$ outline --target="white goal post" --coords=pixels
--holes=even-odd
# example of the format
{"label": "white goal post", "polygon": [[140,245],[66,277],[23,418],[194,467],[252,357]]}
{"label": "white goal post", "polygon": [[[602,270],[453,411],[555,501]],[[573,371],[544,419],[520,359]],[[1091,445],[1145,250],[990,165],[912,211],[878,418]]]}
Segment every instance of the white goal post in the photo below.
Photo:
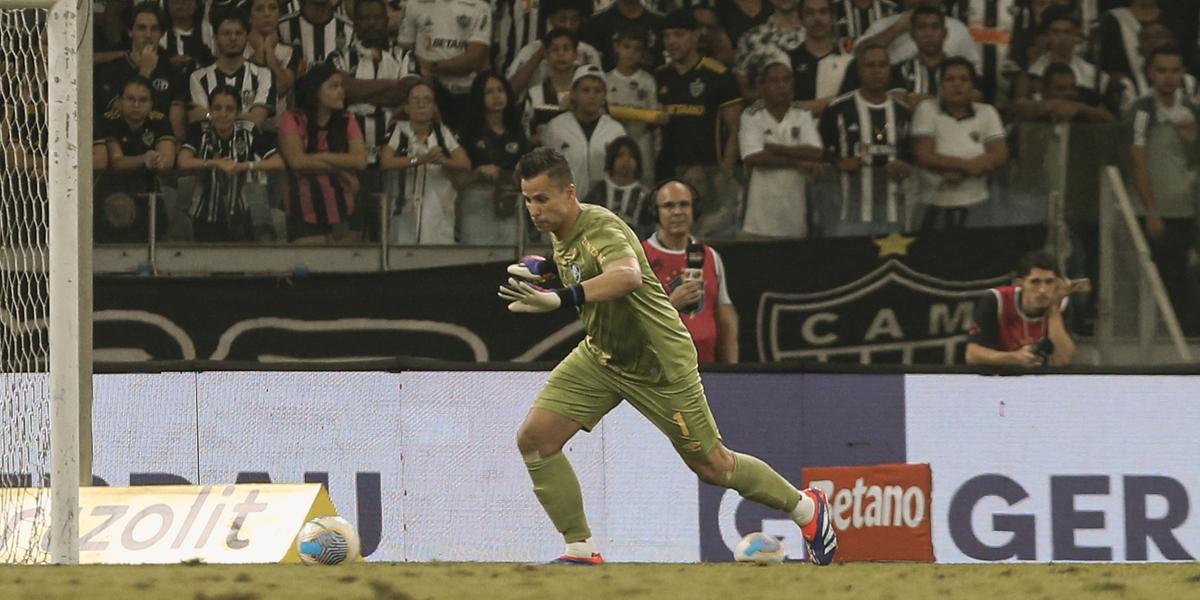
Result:
{"label": "white goal post", "polygon": [[[39,366],[34,373],[16,373],[20,376],[38,377],[48,369],[50,520],[48,559],[56,564],[76,564],[79,560],[79,486],[91,483],[91,436],[92,316],[92,0],[0,0],[6,23],[30,19],[45,26],[46,47],[45,144],[36,154],[45,154],[44,173],[49,230],[45,241],[22,244],[9,239],[5,243],[4,270],[45,271],[49,311],[35,319],[46,319],[48,355],[38,353]],[[4,42],[5,54],[30,53],[28,46],[41,40],[22,40],[10,30]],[[15,82],[12,62],[5,68],[5,85],[21,89]],[[34,316],[19,325],[27,330],[34,328]],[[41,85],[36,76],[25,85]],[[5,311],[16,312],[13,306],[1,306]],[[41,481],[31,481],[33,487],[44,485]],[[9,328],[18,319],[9,316]],[[0,197],[0,202],[13,202],[11,198]],[[40,50],[31,53],[40,61]],[[22,252],[33,258],[21,260]]]}

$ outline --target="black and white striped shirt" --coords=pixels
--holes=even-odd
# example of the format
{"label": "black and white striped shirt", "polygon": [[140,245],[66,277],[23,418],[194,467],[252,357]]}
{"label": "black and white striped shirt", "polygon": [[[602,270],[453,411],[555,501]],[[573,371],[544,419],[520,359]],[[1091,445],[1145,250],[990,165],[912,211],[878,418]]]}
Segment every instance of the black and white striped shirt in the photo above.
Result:
{"label": "black and white striped shirt", "polygon": [[[274,136],[261,132],[252,123],[245,121],[236,122],[230,138],[222,138],[217,135],[209,120],[190,124],[182,149],[190,150],[199,159],[227,158],[239,162],[249,162],[262,160],[275,154],[277,150]],[[217,169],[211,169],[199,177],[190,210],[192,218],[199,222],[212,223],[222,222],[224,217],[248,210],[241,192],[245,183],[257,175],[249,173],[230,174]]]}
{"label": "black and white striped shirt", "polygon": [[233,73],[225,73],[215,64],[194,71],[190,78],[191,99],[193,105],[200,107],[208,107],[208,94],[219,85],[228,85],[239,91],[242,111],[244,113],[256,106],[262,106],[268,109],[269,113],[276,109],[276,91],[273,75],[270,69],[244,60],[241,67]]}
{"label": "black and white striped shirt", "polygon": [[910,135],[912,114],[909,108],[889,97],[879,105],[871,104],[856,91],[839,97],[821,113],[819,128],[828,159],[835,163],[849,157],[858,157],[863,167],[854,173],[843,173],[841,177],[841,220],[845,223],[899,223],[904,217],[904,187],[891,180],[887,175],[886,165],[893,160],[913,161]]}
{"label": "black and white striped shirt", "polygon": [[[411,50],[406,50],[394,44],[389,49],[378,50],[366,47],[358,42],[333,55],[332,61],[336,68],[353,78],[361,80],[399,80],[408,77],[419,77],[415,56]],[[390,124],[390,111],[385,107],[379,105],[361,102],[349,105],[349,111],[355,115],[363,132],[365,144],[373,158],[375,149],[387,143]],[[371,59],[376,50],[381,54],[378,61]]]}
{"label": "black and white striped shirt", "polygon": [[919,56],[893,66],[896,75],[892,78],[903,85],[905,90],[912,93],[937,96],[939,87],[938,83],[940,63],[930,68]]}
{"label": "black and white striped shirt", "polygon": [[314,24],[303,17],[301,13],[296,12],[281,18],[279,25],[279,35],[280,41],[299,48],[306,64],[313,65],[323,62],[331,55],[349,46],[354,40],[352,22],[344,17],[335,15],[331,20],[324,24]]}
{"label": "black and white striped shirt", "polygon": [[835,25],[838,36],[848,38],[852,40],[859,38],[874,21],[898,13],[901,9],[896,3],[889,0],[872,0],[866,8],[860,8],[851,0],[839,0],[833,4],[836,12],[835,19]]}
{"label": "black and white striped shirt", "polygon": [[547,30],[546,20],[540,13],[540,0],[500,0],[497,5],[494,21],[496,25],[493,36],[496,51],[494,61],[500,73],[506,72],[520,50],[533,41],[540,40]]}

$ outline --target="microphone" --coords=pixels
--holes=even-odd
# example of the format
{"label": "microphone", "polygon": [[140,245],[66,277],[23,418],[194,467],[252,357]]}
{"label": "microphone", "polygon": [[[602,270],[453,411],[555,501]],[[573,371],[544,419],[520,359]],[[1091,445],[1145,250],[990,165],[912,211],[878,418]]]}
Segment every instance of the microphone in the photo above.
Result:
{"label": "microphone", "polygon": [[[686,261],[686,267],[683,273],[682,278],[683,284],[694,281],[698,282],[702,290],[704,286],[703,277],[703,270],[706,252],[704,246],[698,242],[692,241],[687,245],[685,253]],[[699,312],[702,307],[703,298],[693,304],[686,307],[685,312],[692,314]]]}

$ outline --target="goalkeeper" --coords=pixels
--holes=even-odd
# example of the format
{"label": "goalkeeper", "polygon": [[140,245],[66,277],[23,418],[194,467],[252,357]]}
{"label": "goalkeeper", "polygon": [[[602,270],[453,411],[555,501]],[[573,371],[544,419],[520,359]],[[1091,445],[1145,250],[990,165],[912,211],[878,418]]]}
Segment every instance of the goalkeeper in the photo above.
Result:
{"label": "goalkeeper", "polygon": [[[588,335],[553,371],[518,432],[517,443],[532,480],[535,495],[566,542],[566,551],[555,563],[600,564],[604,561],[591,536],[576,475],[561,448],[581,429],[589,431],[624,398],[669,438],[685,463],[704,482],[737,490],[745,498],[788,513],[800,528],[814,563],[827,564],[833,560],[837,542],[824,493],[816,489],[798,490],[769,466],[753,456],[731,451],[724,446],[706,400],[697,367],[697,356],[688,332],[648,264],[640,242],[625,223],[604,207],[579,203],[569,165],[562,155],[550,148],[538,148],[523,157],[516,167],[527,210],[537,230],[552,235],[553,261],[530,256],[508,268],[513,277],[498,292],[513,313],[538,313],[567,308],[578,310]],[[558,278],[563,287],[551,291],[532,284]]]}

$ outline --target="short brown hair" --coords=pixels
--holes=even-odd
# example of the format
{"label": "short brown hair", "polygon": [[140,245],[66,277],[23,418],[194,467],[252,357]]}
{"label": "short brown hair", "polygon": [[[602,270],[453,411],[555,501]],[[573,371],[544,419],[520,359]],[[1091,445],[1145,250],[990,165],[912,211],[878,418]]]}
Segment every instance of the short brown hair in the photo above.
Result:
{"label": "short brown hair", "polygon": [[533,150],[522,157],[517,164],[515,171],[519,180],[527,180],[532,179],[542,174],[547,174],[549,178],[563,188],[574,182],[570,166],[565,157],[555,149],[541,147]]}

